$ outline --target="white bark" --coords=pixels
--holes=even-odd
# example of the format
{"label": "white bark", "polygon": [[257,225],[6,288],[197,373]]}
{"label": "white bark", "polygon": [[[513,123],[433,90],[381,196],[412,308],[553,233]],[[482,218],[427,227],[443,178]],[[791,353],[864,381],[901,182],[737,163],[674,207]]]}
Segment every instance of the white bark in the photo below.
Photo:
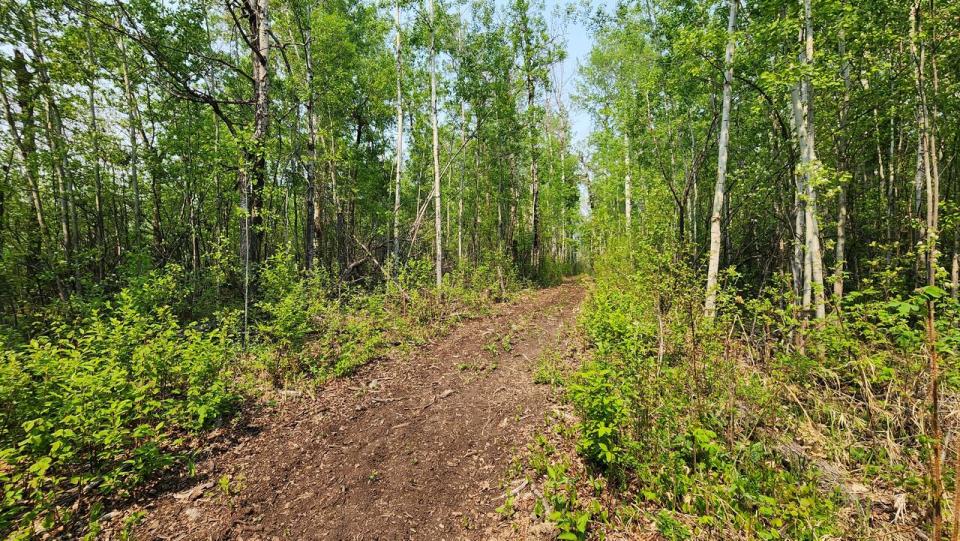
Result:
{"label": "white bark", "polygon": [[[457,248],[458,264],[462,263],[463,255],[463,198],[466,162],[466,154],[461,159],[461,168],[459,184],[457,207]],[[466,149],[466,119],[465,106],[461,102],[461,148]]]}
{"label": "white bark", "polygon": [[395,259],[399,259],[399,226],[400,198],[403,156],[403,122],[402,89],[401,25],[400,20],[400,5],[398,0],[395,7],[395,23],[396,37],[395,41],[396,65],[396,81],[397,139],[393,218],[393,251]]}
{"label": "white bark", "polygon": [[[800,149],[802,186],[798,187],[800,189],[805,224],[804,231],[805,258],[803,306],[808,309],[812,301],[817,319],[825,317],[824,283],[822,254],[819,237],[819,229],[816,204],[817,194],[814,184],[818,163],[815,150],[815,140],[813,126],[812,82],[807,77],[791,92],[791,103],[794,125]],[[804,46],[801,62],[809,66],[814,59],[811,0],[803,0],[804,10],[804,27],[802,31]]]}
{"label": "white bark", "polygon": [[712,319],[715,315],[720,255],[722,241],[721,220],[725,199],[725,185],[727,169],[730,115],[732,95],[733,59],[735,44],[735,30],[738,0],[729,0],[728,37],[725,54],[725,69],[723,90],[721,123],[718,148],[718,171],[715,189],[711,219],[709,259],[705,306],[705,316]]}
{"label": "white bark", "polygon": [[958,251],[958,243],[955,236],[953,259],[952,257],[951,281],[952,298],[957,299],[960,294],[960,251]]}
{"label": "white bark", "polygon": [[429,0],[428,4],[431,29],[430,30],[430,50],[431,116],[433,155],[435,230],[435,265],[436,287],[440,288],[442,284],[442,218],[441,185],[439,150],[439,140],[437,114],[436,64],[435,37],[434,23],[435,25],[434,0]]}
{"label": "white bark", "polygon": [[[833,292],[838,304],[843,295],[847,213],[846,187],[841,184],[838,202],[838,213],[836,229],[837,237],[835,252],[835,262]],[[842,58],[843,64],[842,73],[844,84],[843,104],[840,113],[841,132],[846,131],[849,101],[850,79],[850,64],[846,57],[844,34],[841,28],[840,37],[839,52]],[[848,148],[845,140],[843,146],[843,165],[848,168]],[[880,165],[881,175],[883,178],[883,166],[881,161]]]}
{"label": "white bark", "polygon": [[628,237],[631,233],[632,203],[632,183],[631,170],[630,147],[630,142],[629,135],[625,133],[624,138],[624,163],[625,167],[624,186],[625,206],[624,210],[625,214],[625,224]]}

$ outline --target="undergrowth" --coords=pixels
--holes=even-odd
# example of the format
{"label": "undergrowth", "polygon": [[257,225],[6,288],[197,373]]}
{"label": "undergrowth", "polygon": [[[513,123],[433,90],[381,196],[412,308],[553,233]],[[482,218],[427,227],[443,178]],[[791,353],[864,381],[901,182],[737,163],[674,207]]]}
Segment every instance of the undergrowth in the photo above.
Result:
{"label": "undergrowth", "polygon": [[[930,448],[924,425],[927,392],[921,306],[931,294],[938,302],[945,412],[956,408],[960,385],[957,355],[960,331],[956,301],[928,287],[906,298],[889,298],[869,290],[848,296],[823,324],[808,323],[798,310],[787,283],[764,291],[756,300],[745,301],[735,293],[736,273],[728,274],[720,318],[710,323],[702,318],[702,290],[694,273],[668,256],[637,247],[611,252],[596,264],[595,282],[580,321],[594,353],[567,382],[567,393],[579,416],[577,452],[614,487],[619,501],[637,513],[620,513],[618,521],[646,521],[668,539],[716,538],[749,539],[913,539],[922,528],[928,506],[925,465]],[[948,467],[945,476],[948,493],[955,487],[955,472]],[[602,520],[590,522],[599,537],[605,529]]]}
{"label": "undergrowth", "polygon": [[261,268],[257,302],[251,309],[247,347],[240,310],[232,307],[189,322],[190,283],[176,265],[137,279],[109,300],[77,300],[42,315],[50,327],[32,331],[28,340],[17,340],[15,332],[0,333],[9,337],[0,343],[0,433],[0,534],[15,539],[76,534],[96,535],[97,520],[111,500],[132,496],[136,488],[166,469],[190,462],[192,436],[228,419],[240,404],[274,388],[292,385],[316,385],[332,377],[341,376],[390,351],[422,343],[459,320],[477,315],[492,303],[506,298],[522,285],[508,266],[494,260],[448,273],[441,291],[431,287],[432,267],[423,261],[384,270],[392,279],[374,288],[347,287],[323,272],[303,278],[288,255],[278,253]]}

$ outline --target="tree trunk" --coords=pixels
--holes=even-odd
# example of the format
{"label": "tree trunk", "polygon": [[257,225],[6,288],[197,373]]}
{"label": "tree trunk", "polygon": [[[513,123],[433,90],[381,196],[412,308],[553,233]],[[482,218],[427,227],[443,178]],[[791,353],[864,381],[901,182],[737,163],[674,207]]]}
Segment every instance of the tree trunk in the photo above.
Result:
{"label": "tree trunk", "polygon": [[312,4],[307,1],[305,21],[301,25],[301,32],[304,42],[303,48],[304,52],[305,76],[307,91],[307,98],[306,111],[308,130],[307,148],[308,152],[306,171],[306,189],[304,206],[304,247],[305,269],[308,273],[313,272],[319,225],[315,218],[317,210],[316,195],[318,152],[313,68],[312,45]]}
{"label": "tree trunk", "polygon": [[135,249],[138,253],[142,246],[142,213],[140,197],[138,162],[138,144],[136,132],[136,125],[138,113],[129,76],[128,59],[127,61],[125,39],[121,36],[118,40],[121,56],[121,65],[124,88],[124,93],[127,103],[128,137],[130,148],[130,172],[129,170],[131,188],[133,192],[134,232]]}
{"label": "tree trunk", "polygon": [[[805,259],[803,307],[809,309],[812,301],[817,320],[825,317],[824,288],[822,254],[819,239],[819,229],[816,202],[816,189],[814,185],[818,168],[813,127],[812,84],[807,76],[791,92],[792,117],[800,149],[802,186],[798,186],[804,215],[804,233]],[[809,66],[813,60],[813,44],[812,17],[810,0],[804,0],[804,26],[800,34],[805,46],[801,58],[801,63]]]}
{"label": "tree trunk", "polygon": [[[954,237],[953,252],[951,274],[951,285],[952,297],[957,300],[960,295],[960,232],[955,232]],[[960,516],[960,510],[959,508],[956,515]]]}
{"label": "tree trunk", "polygon": [[[632,183],[631,170],[630,147],[630,138],[625,128],[624,141],[624,165],[625,169],[624,182],[624,208],[625,226],[628,237],[632,234]],[[562,147],[561,149],[561,169],[562,167]]]}
{"label": "tree trunk", "polygon": [[442,264],[443,259],[442,246],[442,213],[438,123],[437,114],[436,54],[435,45],[435,25],[434,0],[429,0],[430,36],[430,69],[431,103],[432,148],[433,160],[435,228],[435,265],[436,287],[441,288],[443,271]]}
{"label": "tree trunk", "polygon": [[[458,264],[462,263],[463,257],[463,201],[464,183],[466,172],[466,161],[467,157],[464,149],[464,153],[461,159],[461,169],[460,174],[457,207],[457,244]],[[461,102],[461,148],[466,149],[466,119],[465,106]]]}
{"label": "tree trunk", "polygon": [[[42,200],[40,195],[38,158],[36,143],[36,127],[33,96],[35,92],[33,88],[33,74],[28,70],[25,57],[20,50],[15,50],[13,62],[14,75],[17,88],[16,99],[20,114],[15,114],[8,101],[8,94],[5,88],[0,88],[4,104],[5,115],[11,135],[23,162],[24,171],[29,187],[31,201],[37,226],[35,247],[40,248],[47,233]],[[20,129],[18,130],[15,117],[19,115]],[[39,251],[33,255],[40,256]]]}
{"label": "tree trunk", "polygon": [[[938,157],[935,127],[930,117],[936,118],[936,110],[931,114],[926,86],[926,48],[922,42],[919,19],[920,4],[918,0],[912,7],[910,13],[910,29],[911,51],[915,66],[915,80],[919,101],[919,120],[920,144],[923,160],[923,174],[926,190],[926,222],[925,241],[927,286],[933,289],[936,285],[938,225],[939,183]],[[937,348],[937,330],[935,324],[935,301],[932,294],[927,296],[926,329],[926,347],[928,356],[930,384],[929,388],[930,402],[928,421],[929,436],[931,440],[930,465],[930,493],[932,532],[931,539],[939,541],[942,537],[943,525],[942,508],[943,492],[942,469],[942,439],[939,406],[939,356]],[[937,91],[936,64],[933,68],[933,93]]]}
{"label": "tree trunk", "polygon": [[[22,131],[18,131],[15,116],[8,100],[8,95],[2,83],[2,73],[0,73],[0,95],[2,95],[5,115],[11,136],[22,160],[36,222],[36,231],[30,237],[31,249],[27,256],[27,271],[35,275],[39,274],[38,264],[48,258],[44,248],[45,240],[49,233],[46,225],[39,183],[39,159],[36,146],[36,126],[34,112],[34,92],[31,74],[27,68],[26,61],[21,51],[15,49],[13,65],[17,88],[16,99],[20,109],[19,113]],[[57,293],[61,300],[66,299],[66,292],[52,261],[45,261],[56,277]]]}
{"label": "tree trunk", "polygon": [[[62,247],[67,266],[74,274],[73,289],[79,288],[79,270],[74,263],[73,258],[77,241],[76,217],[73,198],[73,186],[66,170],[66,145],[62,121],[59,109],[53,97],[50,80],[38,27],[38,22],[33,4],[29,6],[30,20],[23,19],[22,24],[25,35],[29,41],[29,46],[33,54],[35,72],[39,79],[39,86],[37,90],[44,97],[45,106],[46,135],[53,158],[54,171],[56,178],[60,210],[59,215]],[[61,298],[65,295],[61,290]]]}
{"label": "tree trunk", "polygon": [[104,218],[103,213],[103,193],[101,163],[101,155],[99,139],[99,130],[93,79],[96,67],[91,30],[88,23],[85,29],[85,36],[88,49],[88,60],[91,71],[88,81],[88,107],[90,119],[90,134],[92,138],[94,155],[92,160],[94,172],[95,191],[94,195],[95,211],[95,234],[97,257],[97,280],[101,282],[105,275],[105,263],[106,255]]}
{"label": "tree trunk", "polygon": [[247,0],[246,8],[251,40],[251,60],[253,68],[253,91],[254,113],[253,127],[247,164],[250,169],[251,183],[248,212],[250,219],[250,237],[249,242],[250,258],[253,263],[261,262],[263,247],[263,192],[266,180],[266,148],[269,123],[269,61],[268,0]]}
{"label": "tree trunk", "polygon": [[705,316],[712,319],[715,315],[721,245],[722,241],[721,223],[725,200],[725,185],[727,170],[730,114],[732,95],[733,59],[735,44],[735,33],[738,0],[730,0],[727,32],[728,38],[725,53],[725,67],[722,104],[721,123],[718,148],[718,171],[711,216],[710,245],[705,306]]}
{"label": "tree trunk", "polygon": [[[843,296],[847,215],[847,190],[845,185],[841,184],[838,199],[838,212],[836,228],[837,237],[835,249],[835,262],[833,292],[838,306]],[[842,28],[840,32],[839,53],[843,64],[842,73],[844,88],[842,105],[840,111],[840,136],[841,140],[840,147],[841,159],[844,169],[849,172],[849,151],[844,134],[847,129],[847,120],[850,96],[850,64],[846,57],[845,40]],[[883,163],[879,163],[880,176],[883,177]],[[878,146],[878,157],[880,156]]]}
{"label": "tree trunk", "polygon": [[393,223],[393,255],[395,260],[399,261],[400,248],[399,231],[401,196],[402,167],[403,163],[403,114],[402,91],[402,62],[400,8],[399,0],[397,0],[395,7],[395,26],[396,34],[395,43],[396,63],[397,129],[396,160],[394,190]]}

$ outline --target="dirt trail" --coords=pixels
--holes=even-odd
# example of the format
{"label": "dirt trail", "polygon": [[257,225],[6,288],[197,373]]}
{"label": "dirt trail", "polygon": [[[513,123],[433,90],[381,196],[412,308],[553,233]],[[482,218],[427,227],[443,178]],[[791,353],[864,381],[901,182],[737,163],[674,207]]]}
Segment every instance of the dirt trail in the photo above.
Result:
{"label": "dirt trail", "polygon": [[[517,301],[496,307],[493,315],[467,322],[447,336],[403,359],[385,360],[366,367],[353,376],[324,385],[317,397],[295,399],[249,420],[247,435],[198,466],[198,476],[146,506],[147,515],[134,532],[137,539],[327,539],[331,540],[442,539],[478,539],[497,518],[494,509],[502,503],[511,457],[528,442],[530,433],[542,424],[549,401],[550,387],[532,383],[538,356],[555,346],[565,326],[572,325],[584,291],[579,283],[568,282],[560,286],[531,293]],[[216,481],[226,476],[231,480],[227,487]]]}

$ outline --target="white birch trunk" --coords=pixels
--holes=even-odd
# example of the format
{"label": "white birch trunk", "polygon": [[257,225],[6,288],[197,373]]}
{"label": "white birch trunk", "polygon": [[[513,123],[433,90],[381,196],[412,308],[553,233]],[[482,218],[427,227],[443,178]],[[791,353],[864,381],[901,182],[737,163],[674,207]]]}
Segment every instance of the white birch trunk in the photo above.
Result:
{"label": "white birch trunk", "polygon": [[631,170],[630,147],[630,142],[629,135],[625,133],[624,138],[624,163],[625,167],[624,186],[624,190],[625,202],[624,206],[626,231],[629,237],[631,235],[632,227],[632,183]]}
{"label": "white birch trunk", "polygon": [[729,0],[728,37],[725,54],[725,67],[722,106],[722,113],[718,149],[718,170],[711,217],[710,245],[705,305],[705,316],[712,319],[715,315],[720,255],[722,241],[721,220],[725,199],[725,184],[727,169],[730,115],[732,95],[733,59],[735,44],[735,30],[738,0]]}
{"label": "white birch trunk", "polygon": [[442,217],[441,184],[439,150],[439,141],[437,111],[435,28],[434,0],[429,0],[428,5],[431,28],[430,35],[431,119],[432,130],[434,193],[435,227],[435,267],[436,287],[440,288],[442,284]]}
{"label": "white birch trunk", "polygon": [[396,66],[396,84],[397,138],[394,192],[393,225],[393,254],[395,259],[399,260],[399,230],[400,198],[403,157],[403,117],[402,94],[402,71],[400,5],[398,0],[395,7],[395,25],[396,35],[395,44]]}

